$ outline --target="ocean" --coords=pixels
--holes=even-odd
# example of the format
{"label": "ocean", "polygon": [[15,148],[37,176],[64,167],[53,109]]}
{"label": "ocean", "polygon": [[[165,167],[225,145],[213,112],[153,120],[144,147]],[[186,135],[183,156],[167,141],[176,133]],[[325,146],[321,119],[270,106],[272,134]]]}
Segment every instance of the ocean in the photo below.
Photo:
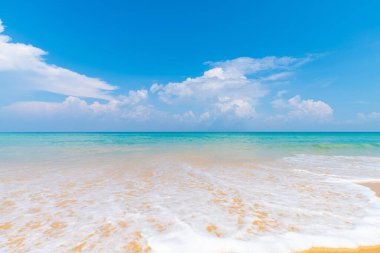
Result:
{"label": "ocean", "polygon": [[358,183],[363,182],[380,182],[380,133],[0,133],[0,252],[198,252],[234,252],[291,253],[315,247],[332,247],[349,248],[380,244],[380,200],[372,190]]}

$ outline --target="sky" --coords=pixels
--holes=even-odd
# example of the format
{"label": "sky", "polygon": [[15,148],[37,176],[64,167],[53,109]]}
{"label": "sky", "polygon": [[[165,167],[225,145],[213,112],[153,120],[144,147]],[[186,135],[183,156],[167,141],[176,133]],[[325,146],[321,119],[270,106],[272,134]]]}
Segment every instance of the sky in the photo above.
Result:
{"label": "sky", "polygon": [[34,1],[4,0],[0,5],[0,131],[239,131],[380,131],[380,2],[372,0],[301,1],[205,0],[182,1],[110,0],[77,1],[39,0]]}

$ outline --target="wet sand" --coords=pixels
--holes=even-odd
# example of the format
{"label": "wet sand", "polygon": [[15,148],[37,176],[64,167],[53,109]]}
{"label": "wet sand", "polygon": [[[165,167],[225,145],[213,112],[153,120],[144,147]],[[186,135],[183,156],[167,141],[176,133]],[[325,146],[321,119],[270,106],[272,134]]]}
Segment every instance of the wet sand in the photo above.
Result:
{"label": "wet sand", "polygon": [[297,252],[298,253],[379,253],[380,251],[380,246],[371,246],[367,247],[360,247],[356,249],[348,249],[338,248],[334,249],[326,248],[313,248],[305,251]]}
{"label": "wet sand", "polygon": [[[296,253],[380,253],[380,246],[371,246],[369,247],[360,247],[356,249],[348,249],[338,248],[334,249],[326,248],[313,248],[305,251],[299,252]],[[359,184],[369,188],[376,193],[376,194],[380,199],[380,182],[364,182]]]}
{"label": "wet sand", "polygon": [[363,182],[365,183],[361,183],[359,184],[365,186],[369,188],[376,193],[376,194],[380,199],[380,182]]}

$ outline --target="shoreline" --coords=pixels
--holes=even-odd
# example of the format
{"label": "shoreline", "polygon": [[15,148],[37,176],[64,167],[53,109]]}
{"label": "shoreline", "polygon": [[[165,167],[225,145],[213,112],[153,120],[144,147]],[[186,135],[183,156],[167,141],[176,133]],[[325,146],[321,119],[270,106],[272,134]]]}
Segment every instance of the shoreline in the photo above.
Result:
{"label": "shoreline", "polygon": [[358,184],[366,187],[373,191],[376,195],[376,196],[380,198],[380,182],[378,181],[368,181],[364,182],[359,182]]}
{"label": "shoreline", "polygon": [[[375,245],[377,246],[364,246],[352,249],[346,248],[332,248],[314,247],[310,249],[303,251],[298,251],[294,253],[379,253],[380,251],[380,245]],[[368,181],[364,182],[358,182],[359,185],[364,186],[368,188],[375,193],[378,198],[380,198],[380,182],[376,181]]]}
{"label": "shoreline", "polygon": [[308,250],[302,251],[298,251],[294,253],[379,253],[380,251],[380,245],[376,245],[378,246],[365,246],[352,249],[346,248],[320,248],[318,247],[312,248]]}

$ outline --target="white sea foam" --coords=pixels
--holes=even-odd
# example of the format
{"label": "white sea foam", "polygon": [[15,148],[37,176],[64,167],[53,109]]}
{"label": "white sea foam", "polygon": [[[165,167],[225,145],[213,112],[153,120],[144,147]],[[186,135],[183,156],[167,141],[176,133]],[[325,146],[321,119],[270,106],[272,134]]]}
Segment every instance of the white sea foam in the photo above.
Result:
{"label": "white sea foam", "polygon": [[380,200],[368,188],[354,183],[363,180],[380,180],[380,158],[371,157],[298,155],[260,163],[250,160],[230,163],[210,162],[192,162],[173,154],[162,157],[130,158],[119,161],[87,161],[79,166],[77,162],[61,167],[57,166],[54,170],[37,168],[2,170],[1,179],[2,199],[0,224],[3,228],[0,238],[1,252],[14,252],[18,250],[30,252],[65,252],[69,251],[98,252],[246,252],[288,253],[313,247],[356,247],[360,245],[380,244]]}

